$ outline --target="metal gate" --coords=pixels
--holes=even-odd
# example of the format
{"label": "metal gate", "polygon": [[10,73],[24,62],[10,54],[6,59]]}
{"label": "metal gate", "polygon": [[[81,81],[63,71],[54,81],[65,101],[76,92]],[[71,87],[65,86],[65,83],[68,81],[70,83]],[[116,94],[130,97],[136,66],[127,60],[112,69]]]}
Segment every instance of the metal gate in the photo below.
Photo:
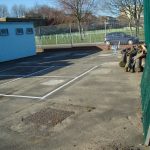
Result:
{"label": "metal gate", "polygon": [[[143,125],[145,140],[145,144],[148,145],[150,144],[150,55],[149,51],[148,52],[148,54],[147,56],[145,70],[143,74],[141,85],[142,104],[142,109],[143,121]],[[144,0],[144,8],[145,6],[144,10],[145,30],[145,41],[148,47],[148,50],[149,50],[150,50],[150,8],[149,10],[150,6],[150,1],[148,0]]]}

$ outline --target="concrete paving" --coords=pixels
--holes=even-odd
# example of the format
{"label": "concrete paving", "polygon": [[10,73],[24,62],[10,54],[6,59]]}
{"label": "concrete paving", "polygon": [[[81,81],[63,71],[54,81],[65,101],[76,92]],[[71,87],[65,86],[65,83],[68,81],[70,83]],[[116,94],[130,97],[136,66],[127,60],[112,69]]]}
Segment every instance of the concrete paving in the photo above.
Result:
{"label": "concrete paving", "polygon": [[149,148],[142,146],[143,140],[142,130],[140,117],[140,102],[139,87],[141,74],[125,73],[123,69],[119,67],[118,62],[119,60],[118,55],[112,55],[111,51],[101,51],[98,49],[89,49],[85,50],[50,52],[40,54],[40,55],[11,62],[1,64],[0,75],[0,150],[132,150],[145,150]]}

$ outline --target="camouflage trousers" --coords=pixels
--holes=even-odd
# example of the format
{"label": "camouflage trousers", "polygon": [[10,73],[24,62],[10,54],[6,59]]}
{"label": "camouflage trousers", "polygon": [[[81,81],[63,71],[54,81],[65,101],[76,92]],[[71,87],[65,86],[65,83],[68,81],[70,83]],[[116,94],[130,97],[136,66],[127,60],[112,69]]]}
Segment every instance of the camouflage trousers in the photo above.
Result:
{"label": "camouflage trousers", "polygon": [[127,56],[126,60],[125,71],[127,72],[132,71],[130,72],[135,72],[135,65],[133,57],[129,56]]}
{"label": "camouflage trousers", "polygon": [[145,65],[145,58],[139,58],[135,60],[135,70],[139,72],[142,72]]}

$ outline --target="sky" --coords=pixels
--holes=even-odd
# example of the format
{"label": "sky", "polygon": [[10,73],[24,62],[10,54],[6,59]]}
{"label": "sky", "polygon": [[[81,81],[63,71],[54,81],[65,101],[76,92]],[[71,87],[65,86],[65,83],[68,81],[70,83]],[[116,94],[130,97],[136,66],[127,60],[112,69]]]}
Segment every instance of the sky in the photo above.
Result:
{"label": "sky", "polygon": [[29,8],[35,5],[36,4],[40,4],[38,5],[43,4],[44,4],[54,7],[58,5],[56,4],[55,0],[0,0],[0,6],[2,4],[7,6],[10,11],[11,9],[11,7],[16,4],[19,5],[20,4],[24,5],[28,8]]}
{"label": "sky", "polygon": [[[58,5],[56,1],[57,0],[0,0],[0,5],[3,4],[1,5],[5,5],[7,6],[9,11],[11,11],[12,6],[16,4],[18,5],[20,4],[24,5],[28,8],[30,8],[38,4],[39,5],[43,5],[45,4],[52,7],[57,7]],[[111,12],[104,12],[104,10],[100,9],[97,13],[97,15],[113,15],[109,13]],[[102,0],[101,2],[103,2]]]}

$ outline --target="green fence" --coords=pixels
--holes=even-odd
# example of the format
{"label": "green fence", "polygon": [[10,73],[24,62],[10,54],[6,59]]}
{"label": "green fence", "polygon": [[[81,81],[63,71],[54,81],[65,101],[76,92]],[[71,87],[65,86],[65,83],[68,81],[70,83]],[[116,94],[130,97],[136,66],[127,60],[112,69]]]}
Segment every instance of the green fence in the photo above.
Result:
{"label": "green fence", "polygon": [[[143,121],[143,125],[145,140],[147,140],[147,138],[149,143],[150,136],[149,138],[148,136],[150,135],[148,135],[150,124],[150,55],[149,51],[148,52],[148,55],[147,56],[145,70],[143,74],[141,85],[142,104]],[[148,0],[144,0],[144,8],[145,6],[144,10],[145,30],[145,41],[148,47],[148,50],[149,50],[150,50],[150,8],[149,10],[150,6],[150,1]]]}

